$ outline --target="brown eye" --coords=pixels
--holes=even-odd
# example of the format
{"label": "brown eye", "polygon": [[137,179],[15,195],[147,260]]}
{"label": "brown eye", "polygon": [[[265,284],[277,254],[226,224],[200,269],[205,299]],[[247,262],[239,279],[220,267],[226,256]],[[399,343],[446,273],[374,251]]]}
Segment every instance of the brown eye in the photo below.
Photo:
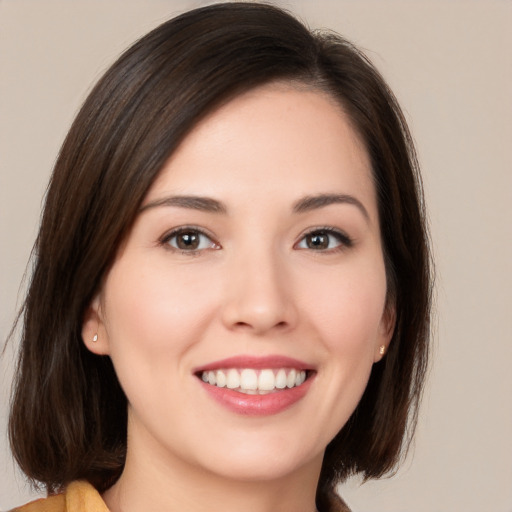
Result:
{"label": "brown eye", "polygon": [[309,249],[319,250],[320,249],[325,249],[329,248],[329,235],[325,233],[320,232],[310,234],[305,237],[306,244]]}
{"label": "brown eye", "polygon": [[176,242],[177,248],[184,250],[194,250],[199,247],[200,239],[199,234],[194,232],[184,232],[176,235]]}
{"label": "brown eye", "polygon": [[332,229],[319,229],[305,234],[296,246],[299,249],[309,249],[315,251],[330,251],[350,247],[353,245],[352,239],[342,232]]}
{"label": "brown eye", "polygon": [[207,249],[217,248],[217,244],[210,239],[207,235],[196,229],[180,229],[169,234],[163,241],[166,245],[167,244],[173,248],[182,251],[190,251],[190,252]]}

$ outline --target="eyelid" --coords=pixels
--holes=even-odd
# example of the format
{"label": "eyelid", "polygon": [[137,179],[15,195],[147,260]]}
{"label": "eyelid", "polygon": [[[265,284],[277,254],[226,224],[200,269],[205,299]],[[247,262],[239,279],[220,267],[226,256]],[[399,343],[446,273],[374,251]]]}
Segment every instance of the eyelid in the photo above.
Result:
{"label": "eyelid", "polygon": [[[171,229],[159,238],[159,244],[166,247],[170,250],[190,255],[196,254],[208,249],[220,249],[221,247],[213,235],[207,230],[201,227],[194,225],[183,225]],[[180,234],[188,232],[195,232],[209,239],[214,247],[199,249],[183,250],[169,244],[170,240]]]}
{"label": "eyelid", "polygon": [[[320,253],[331,253],[344,250],[353,246],[354,242],[354,239],[341,229],[330,226],[316,226],[318,227],[309,228],[304,232],[300,236],[294,247],[302,250],[309,250]],[[318,250],[307,248],[298,248],[298,245],[303,241],[306,236],[311,235],[317,233],[324,233],[328,235],[333,236],[337,239],[339,243],[336,247],[322,250]]]}

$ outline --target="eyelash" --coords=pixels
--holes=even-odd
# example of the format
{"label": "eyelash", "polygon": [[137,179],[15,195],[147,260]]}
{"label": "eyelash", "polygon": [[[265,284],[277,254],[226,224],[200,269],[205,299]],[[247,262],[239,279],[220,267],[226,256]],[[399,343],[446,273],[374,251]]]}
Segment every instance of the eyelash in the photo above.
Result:
{"label": "eyelash", "polygon": [[314,252],[330,254],[345,250],[352,247],[354,243],[354,240],[341,230],[326,226],[324,227],[320,227],[314,228],[303,234],[299,241],[295,246],[296,248],[300,244],[305,241],[308,236],[316,235],[318,236],[325,235],[329,237],[334,237],[338,243],[338,245],[332,248],[320,249],[314,249],[310,247],[300,247],[300,249],[308,249]]}
{"label": "eyelash", "polygon": [[[159,243],[163,246],[172,251],[180,253],[189,256],[199,255],[204,249],[220,249],[220,245],[214,240],[212,236],[200,228],[193,226],[181,226],[183,227],[176,228],[167,233],[160,239]],[[193,249],[184,249],[171,245],[170,240],[184,234],[192,234],[201,237],[206,237],[211,242],[208,247]]]}
{"label": "eyelash", "polygon": [[[167,233],[160,239],[159,243],[172,251],[180,253],[189,256],[199,255],[203,251],[207,249],[212,249],[216,250],[221,248],[220,244],[214,240],[212,236],[200,228],[193,226],[184,226],[174,229]],[[330,254],[345,250],[353,246],[354,240],[344,232],[328,226],[314,228],[303,234],[300,239],[293,247],[302,250],[309,250],[314,252]],[[205,247],[193,249],[185,249],[171,245],[170,240],[184,234],[189,234],[207,238],[210,242],[209,247]],[[315,249],[311,247],[300,247],[300,244],[306,241],[307,237],[312,235],[332,237],[339,243],[335,247],[322,249]]]}

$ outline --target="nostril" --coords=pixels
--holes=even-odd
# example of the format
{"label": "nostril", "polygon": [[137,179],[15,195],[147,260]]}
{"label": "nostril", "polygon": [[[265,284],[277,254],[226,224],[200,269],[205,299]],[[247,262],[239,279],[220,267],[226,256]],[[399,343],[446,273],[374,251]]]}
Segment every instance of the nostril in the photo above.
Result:
{"label": "nostril", "polygon": [[249,323],[240,321],[234,324],[235,327],[249,328],[252,326]]}
{"label": "nostril", "polygon": [[248,322],[239,321],[235,323],[234,322],[233,327],[242,329],[259,330],[266,330],[273,329],[284,330],[288,328],[289,324],[285,321],[278,321],[274,326],[268,324],[262,328],[261,324],[257,322],[254,322],[254,325]]}

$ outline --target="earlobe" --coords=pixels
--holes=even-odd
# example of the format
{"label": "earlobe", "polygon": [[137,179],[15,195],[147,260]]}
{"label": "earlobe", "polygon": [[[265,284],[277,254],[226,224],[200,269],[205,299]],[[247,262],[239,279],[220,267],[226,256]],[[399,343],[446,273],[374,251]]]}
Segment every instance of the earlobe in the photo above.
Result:
{"label": "earlobe", "polygon": [[99,293],[93,300],[86,310],[84,314],[81,333],[83,341],[88,350],[98,355],[109,355],[109,347],[108,336],[103,324]]}
{"label": "earlobe", "polygon": [[387,306],[380,323],[379,330],[380,330],[377,344],[376,345],[374,362],[380,361],[386,354],[394,332],[396,320],[396,310],[394,305],[390,306]]}

